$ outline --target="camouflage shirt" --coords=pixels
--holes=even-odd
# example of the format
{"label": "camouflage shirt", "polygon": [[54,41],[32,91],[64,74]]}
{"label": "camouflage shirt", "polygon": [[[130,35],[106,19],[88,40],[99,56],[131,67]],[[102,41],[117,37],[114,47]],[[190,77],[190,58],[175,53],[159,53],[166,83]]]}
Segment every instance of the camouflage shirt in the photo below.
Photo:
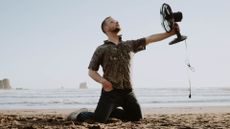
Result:
{"label": "camouflage shirt", "polygon": [[98,71],[100,65],[102,66],[103,72],[103,77],[112,83],[114,89],[132,89],[132,86],[130,78],[130,65],[131,53],[135,53],[139,51],[144,50],[146,45],[145,42],[145,38],[141,38],[141,39],[134,40],[122,41],[117,45],[107,40],[103,42],[105,43],[101,45],[95,50],[95,51],[88,67],[90,69],[96,71]]}

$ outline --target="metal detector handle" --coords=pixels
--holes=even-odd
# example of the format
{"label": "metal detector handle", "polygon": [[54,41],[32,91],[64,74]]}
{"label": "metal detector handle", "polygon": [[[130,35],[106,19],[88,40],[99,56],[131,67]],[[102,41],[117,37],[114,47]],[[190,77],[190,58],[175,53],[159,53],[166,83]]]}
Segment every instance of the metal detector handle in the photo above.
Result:
{"label": "metal detector handle", "polygon": [[176,30],[176,34],[178,38],[181,38],[181,33],[180,32]]}
{"label": "metal detector handle", "polygon": [[181,34],[179,29],[179,25],[176,23],[174,23],[174,29],[177,29],[175,31],[178,38],[181,38]]}
{"label": "metal detector handle", "polygon": [[182,41],[188,38],[186,37],[188,36],[185,36],[181,35],[179,28],[179,25],[176,23],[174,23],[174,27],[173,28],[175,29],[176,35],[177,37],[169,43],[169,45],[173,45],[174,44]]}

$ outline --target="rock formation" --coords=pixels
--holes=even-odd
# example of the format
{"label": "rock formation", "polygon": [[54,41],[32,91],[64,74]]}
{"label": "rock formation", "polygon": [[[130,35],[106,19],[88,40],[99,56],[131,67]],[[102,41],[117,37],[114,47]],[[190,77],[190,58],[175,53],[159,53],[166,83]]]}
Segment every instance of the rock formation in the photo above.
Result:
{"label": "rock formation", "polygon": [[4,80],[0,80],[0,89],[11,89],[10,83],[9,79],[2,79]]}
{"label": "rock formation", "polygon": [[0,89],[3,89],[4,88],[3,83],[2,79],[1,81],[0,79]]}

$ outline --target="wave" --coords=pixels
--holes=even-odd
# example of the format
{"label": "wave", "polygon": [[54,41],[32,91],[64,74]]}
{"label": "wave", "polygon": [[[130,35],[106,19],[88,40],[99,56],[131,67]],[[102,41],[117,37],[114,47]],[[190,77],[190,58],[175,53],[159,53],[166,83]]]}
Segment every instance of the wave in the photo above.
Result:
{"label": "wave", "polygon": [[[82,90],[76,89],[72,90],[66,89],[62,90],[58,89],[48,90],[11,90],[7,91],[0,90],[0,109],[4,109],[13,108],[15,109],[20,108],[54,108],[58,107],[63,108],[78,107],[91,106],[95,107],[99,99],[100,95],[100,89],[90,89]],[[139,88],[134,91],[141,105],[148,105],[153,106],[157,105],[162,106],[162,105],[166,106],[175,105],[202,105],[200,104],[207,105],[214,105],[219,104],[226,105],[230,105],[230,90],[226,90],[222,88],[207,88],[193,89],[192,93],[192,97],[190,100],[188,97],[188,90],[184,89],[176,88],[159,88],[155,89],[147,88]]]}

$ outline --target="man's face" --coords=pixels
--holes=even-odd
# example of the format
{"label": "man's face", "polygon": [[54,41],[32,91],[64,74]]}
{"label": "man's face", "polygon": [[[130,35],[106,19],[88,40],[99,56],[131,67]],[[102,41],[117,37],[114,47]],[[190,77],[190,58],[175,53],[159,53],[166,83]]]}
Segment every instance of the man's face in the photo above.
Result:
{"label": "man's face", "polygon": [[107,19],[106,22],[107,31],[110,32],[114,33],[118,33],[121,29],[118,21],[114,19],[111,17]]}

